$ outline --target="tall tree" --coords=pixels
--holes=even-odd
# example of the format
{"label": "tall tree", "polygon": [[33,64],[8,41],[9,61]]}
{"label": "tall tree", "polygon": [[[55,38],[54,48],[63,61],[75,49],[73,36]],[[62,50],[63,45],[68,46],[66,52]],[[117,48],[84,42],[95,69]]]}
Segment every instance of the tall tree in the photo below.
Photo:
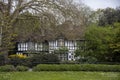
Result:
{"label": "tall tree", "polygon": [[86,56],[91,56],[96,58],[97,59],[99,60],[97,61],[105,61],[109,60],[110,61],[111,60],[109,56],[107,55],[110,55],[109,50],[109,45],[112,41],[114,36],[115,36],[115,32],[113,31],[111,30],[113,30],[112,27],[100,27],[95,25],[91,25],[93,26],[87,28],[85,36],[86,39],[90,41],[88,42],[87,43],[87,47],[86,45],[87,50],[88,50],[86,54],[88,55]]}
{"label": "tall tree", "polygon": [[18,21],[19,15],[23,13],[24,12],[28,11],[34,13],[40,13],[46,11],[50,9],[54,9],[53,8],[58,10],[58,6],[59,8],[62,6],[58,5],[57,4],[57,0],[0,0],[0,17],[1,21],[0,25],[2,33],[1,35],[2,35],[0,48],[0,52],[5,54],[6,59],[9,51],[9,50],[13,48],[15,38],[17,35],[14,30],[15,26],[15,23]]}
{"label": "tall tree", "polygon": [[114,27],[117,29],[113,31],[116,32],[114,37],[113,38],[112,42],[110,44],[110,49],[109,50],[111,54],[110,56],[112,56],[112,60],[116,62],[120,62],[120,23],[114,23]]}
{"label": "tall tree", "polygon": [[[87,56],[91,56],[96,58],[97,59],[99,60],[97,61],[106,61],[115,62],[119,62],[120,60],[119,58],[120,54],[119,56],[120,50],[120,39],[119,41],[120,37],[119,35],[120,33],[120,23],[114,23],[113,25],[109,25],[108,27],[108,25],[103,27],[95,25],[93,25],[87,28],[85,36],[85,39],[89,40],[86,45],[87,50],[85,54],[83,55]],[[114,25],[114,29],[113,27]]]}
{"label": "tall tree", "polygon": [[111,8],[108,8],[100,10],[99,10],[96,12],[100,11],[98,12],[102,14],[100,15],[99,16],[98,25],[103,26],[109,25],[113,25],[115,21],[116,22],[120,22],[120,8],[119,7],[115,9]]}
{"label": "tall tree", "polygon": [[8,52],[9,49],[12,48],[14,37],[16,37],[16,35],[13,30],[14,30],[15,24],[16,23],[19,16],[21,14],[26,11],[37,13],[40,13],[45,11],[49,9],[59,9],[55,7],[57,6],[57,7],[59,6],[60,8],[60,5],[57,5],[57,4],[56,0],[1,0],[0,3],[0,9],[1,21],[2,21],[0,25],[2,29],[2,42],[0,51],[5,52],[5,53]]}

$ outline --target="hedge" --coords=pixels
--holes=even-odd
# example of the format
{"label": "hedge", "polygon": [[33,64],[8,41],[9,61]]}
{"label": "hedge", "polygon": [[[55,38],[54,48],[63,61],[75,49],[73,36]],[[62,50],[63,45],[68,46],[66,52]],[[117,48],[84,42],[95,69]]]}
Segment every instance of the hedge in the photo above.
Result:
{"label": "hedge", "polygon": [[112,72],[120,72],[120,65],[110,65],[96,64],[40,64],[33,68],[33,71],[97,71]]}
{"label": "hedge", "polygon": [[[96,71],[111,72],[120,72],[120,65],[110,65],[96,64],[40,64],[36,66],[33,68],[33,71]],[[12,65],[7,65],[3,66],[0,66],[0,72],[4,72],[19,71],[27,71],[28,69],[28,67],[22,66],[17,66],[16,68]]]}
{"label": "hedge", "polygon": [[16,69],[16,71],[28,71],[29,68],[25,66],[17,66]]}
{"label": "hedge", "polygon": [[7,72],[20,71],[28,71],[29,68],[25,66],[19,66],[15,67],[12,65],[3,65],[5,66],[0,66],[0,72]]}
{"label": "hedge", "polygon": [[12,65],[3,65],[5,66],[0,66],[0,72],[7,72],[16,71],[15,67]]}

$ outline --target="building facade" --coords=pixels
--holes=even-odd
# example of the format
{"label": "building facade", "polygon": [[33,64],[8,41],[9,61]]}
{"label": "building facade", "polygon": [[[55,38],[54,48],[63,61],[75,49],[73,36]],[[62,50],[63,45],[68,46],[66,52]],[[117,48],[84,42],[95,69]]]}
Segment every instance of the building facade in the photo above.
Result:
{"label": "building facade", "polygon": [[59,57],[62,61],[67,60],[75,60],[74,56],[74,52],[77,48],[77,44],[76,41],[72,40],[56,39],[58,40],[47,41],[39,43],[31,42],[19,42],[17,45],[17,52],[15,53],[20,54],[35,53],[37,54],[38,52],[38,54],[43,52],[50,53],[54,53],[54,51],[59,49],[63,47],[67,48],[68,49],[67,53],[63,54],[60,55],[59,53]]}
{"label": "building facade", "polygon": [[[45,35],[43,36],[37,36],[37,38],[35,38],[35,40],[34,39],[33,41],[29,40],[29,38],[25,41],[18,41],[16,49],[17,50],[16,53],[19,54],[35,53],[37,54],[38,52],[38,54],[43,52],[44,54],[45,52],[50,54],[51,53],[55,53],[56,50],[60,50],[60,48],[66,48],[67,50],[68,51],[63,54],[58,54],[59,56],[57,57],[61,58],[59,59],[63,61],[68,60],[72,61],[73,60],[74,62],[75,58],[75,52],[78,48],[81,49],[85,46],[84,45],[80,46],[78,46],[79,41],[81,43],[79,44],[84,43],[82,31],[84,31],[80,28],[82,27],[80,26],[69,25],[72,23],[68,21],[69,22],[66,22],[59,26],[56,27],[58,28],[54,30],[56,31],[48,31],[50,30],[45,31]],[[32,39],[37,35],[35,35],[30,38],[31,39]],[[24,39],[22,38],[21,37],[20,35],[20,38],[21,39]],[[39,42],[38,41],[40,40],[43,40]],[[36,40],[37,41],[36,43],[35,41]]]}
{"label": "building facade", "polygon": [[67,50],[67,52],[62,54],[58,54],[58,56],[61,61],[65,61],[69,60],[70,61],[74,61],[75,59],[75,53],[76,49],[81,48],[83,49],[84,46],[82,45],[83,46],[78,46],[77,42],[78,44],[78,42],[82,44],[84,41],[85,40],[78,40],[80,41],[76,40],[67,40],[63,38],[59,38],[55,40],[46,41],[38,43],[32,42],[21,42],[17,43],[17,50],[16,54],[25,54],[29,55],[29,53],[37,53],[35,54],[44,53],[50,53],[48,54],[53,53],[55,53],[55,51],[60,49],[61,48],[66,48]]}

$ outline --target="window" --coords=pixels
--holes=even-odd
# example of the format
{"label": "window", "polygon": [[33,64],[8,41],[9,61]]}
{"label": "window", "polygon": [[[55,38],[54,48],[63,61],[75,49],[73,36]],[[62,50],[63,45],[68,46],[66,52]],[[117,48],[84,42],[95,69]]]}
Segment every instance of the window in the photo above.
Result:
{"label": "window", "polygon": [[22,43],[18,43],[18,51],[48,51],[49,47],[48,44],[49,46],[48,42],[39,43],[29,42],[25,42],[27,43],[20,42]]}
{"label": "window", "polygon": [[28,45],[28,50],[31,50],[29,51],[34,50],[35,50],[35,44],[33,42],[29,42]]}
{"label": "window", "polygon": [[42,51],[42,47],[43,47],[42,43],[38,43],[37,46],[37,51]]}
{"label": "window", "polygon": [[26,51],[28,46],[27,43],[18,43],[18,51]]}

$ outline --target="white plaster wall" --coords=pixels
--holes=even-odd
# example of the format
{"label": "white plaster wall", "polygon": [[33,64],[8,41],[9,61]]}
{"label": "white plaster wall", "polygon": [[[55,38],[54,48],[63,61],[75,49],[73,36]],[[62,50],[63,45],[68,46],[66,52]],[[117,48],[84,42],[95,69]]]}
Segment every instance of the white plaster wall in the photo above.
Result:
{"label": "white plaster wall", "polygon": [[[18,47],[17,45],[18,49],[18,51],[26,51],[32,48],[37,51],[41,51],[42,49],[41,50],[42,44],[35,43],[29,42],[25,42],[27,43],[18,43]],[[33,46],[33,44],[34,44],[34,45]]]}
{"label": "white plaster wall", "polygon": [[[64,42],[65,46],[66,47],[67,47],[69,51],[68,52],[68,60],[75,60],[74,56],[74,52],[76,49],[76,45],[77,45],[76,41],[66,41]],[[49,53],[52,53],[55,49],[59,49],[58,40],[53,40],[55,41],[49,41]],[[18,51],[27,51],[30,45],[32,45],[32,42],[28,42],[24,43],[19,43],[18,46]],[[43,48],[42,43],[41,44],[39,43],[40,44],[36,43],[34,45],[34,49],[37,51],[42,51],[42,46]],[[21,45],[22,48],[20,48]],[[39,49],[39,47],[40,47],[40,48]]]}
{"label": "white plaster wall", "polygon": [[[69,51],[68,54],[68,60],[75,60],[74,56],[74,52],[76,49],[75,45],[76,47],[76,41],[66,41],[64,42],[65,46],[66,47],[67,47]],[[54,41],[50,41],[49,44],[49,53],[52,53],[55,49],[59,49],[58,45],[59,47],[58,42],[57,40]]]}

